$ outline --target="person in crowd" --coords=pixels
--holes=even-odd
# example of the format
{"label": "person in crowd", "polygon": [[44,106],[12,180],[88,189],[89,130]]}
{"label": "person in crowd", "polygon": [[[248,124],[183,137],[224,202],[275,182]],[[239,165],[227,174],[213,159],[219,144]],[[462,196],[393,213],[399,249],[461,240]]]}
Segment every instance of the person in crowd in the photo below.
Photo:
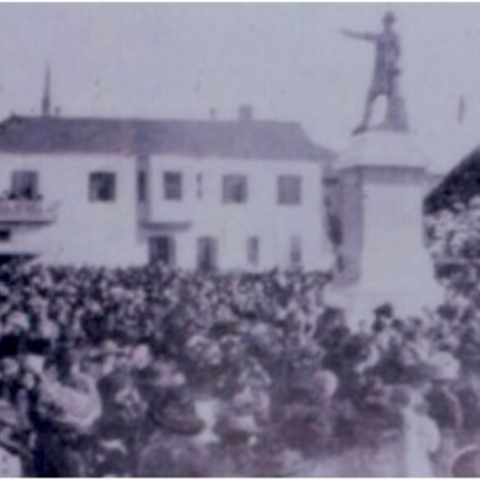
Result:
{"label": "person in crowd", "polygon": [[[400,318],[388,303],[379,306],[357,331],[351,327],[343,312],[326,304],[320,291],[328,280],[326,275],[276,270],[259,274],[185,272],[162,265],[116,269],[12,263],[0,266],[0,398],[15,409],[20,427],[15,436],[31,455],[21,458],[23,471],[30,476],[124,475],[211,472],[210,467],[217,464],[219,475],[251,474],[268,475],[283,474],[299,461],[314,462],[328,454],[341,454],[367,444],[374,450],[405,418],[405,424],[437,422],[441,439],[435,462],[437,471],[447,472],[449,467],[441,459],[454,456],[464,438],[478,442],[475,414],[476,377],[480,364],[480,273],[472,265],[453,270],[447,282],[452,292],[438,311],[422,312],[415,318]],[[408,401],[400,407],[392,401],[391,390],[400,385],[408,385]],[[218,460],[228,450],[231,463]],[[425,403],[429,417],[416,408]],[[184,456],[197,460],[189,464]]]}
{"label": "person in crowd", "polygon": [[28,466],[31,460],[28,445],[22,442],[22,426],[15,405],[6,400],[0,400],[0,477],[21,477],[28,472]]}
{"label": "person in crowd", "polygon": [[411,390],[405,385],[396,386],[392,394],[392,403],[397,406],[400,412],[402,420],[402,432],[400,458],[400,466],[401,476],[414,477],[430,477],[434,475],[433,459],[433,455],[438,451],[440,442],[440,432],[435,422],[422,410],[421,406],[415,402]]}
{"label": "person in crowd", "polygon": [[438,373],[433,380],[432,385],[426,396],[426,400],[430,417],[434,419],[439,428],[441,433],[439,447],[437,464],[440,475],[449,475],[453,457],[457,449],[457,438],[464,422],[462,415],[462,410],[460,401],[451,385],[452,381],[447,372],[441,372]]}
{"label": "person in crowd", "polygon": [[86,458],[91,439],[92,427],[101,415],[101,403],[97,388],[93,379],[80,370],[79,359],[76,351],[62,352],[58,365],[51,358],[47,358],[45,350],[48,342],[37,341],[31,346],[31,350],[25,361],[26,368],[38,378],[37,400],[33,414],[32,422],[38,434],[34,457],[34,470],[40,476],[84,476],[88,474],[88,462]]}
{"label": "person in crowd", "polygon": [[136,474],[143,477],[159,476],[164,477],[195,477],[208,475],[209,462],[206,456],[207,451],[193,439],[204,429],[204,423],[195,413],[193,405],[178,400],[178,396],[172,394],[165,397],[155,410],[155,415],[153,419],[155,426],[155,430],[139,453]]}

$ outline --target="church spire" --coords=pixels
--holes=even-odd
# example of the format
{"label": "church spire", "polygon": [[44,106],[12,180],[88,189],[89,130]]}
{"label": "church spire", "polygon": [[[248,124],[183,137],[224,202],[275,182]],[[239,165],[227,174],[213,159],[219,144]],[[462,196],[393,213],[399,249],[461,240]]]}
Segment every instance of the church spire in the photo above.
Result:
{"label": "church spire", "polygon": [[45,73],[45,77],[44,90],[42,101],[42,116],[47,117],[51,116],[51,80],[50,67],[51,66],[47,65]]}

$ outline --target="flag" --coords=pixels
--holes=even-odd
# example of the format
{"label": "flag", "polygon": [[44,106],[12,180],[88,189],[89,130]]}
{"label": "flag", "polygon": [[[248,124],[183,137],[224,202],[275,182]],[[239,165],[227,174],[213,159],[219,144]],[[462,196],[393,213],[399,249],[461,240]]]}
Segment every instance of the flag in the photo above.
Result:
{"label": "flag", "polygon": [[466,108],[465,100],[463,95],[460,95],[458,102],[457,115],[457,120],[460,125],[463,124],[464,118],[465,118]]}

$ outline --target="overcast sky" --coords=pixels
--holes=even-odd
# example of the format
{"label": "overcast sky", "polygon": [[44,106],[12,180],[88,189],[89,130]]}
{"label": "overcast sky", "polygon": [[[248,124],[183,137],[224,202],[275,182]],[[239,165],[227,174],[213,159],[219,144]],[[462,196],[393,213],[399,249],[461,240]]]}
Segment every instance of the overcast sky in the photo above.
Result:
{"label": "overcast sky", "polygon": [[[380,4],[190,4],[49,4],[2,4],[0,8],[0,118],[16,113],[39,113],[45,66],[48,61],[52,67],[54,104],[60,106],[64,115],[86,115],[167,118],[207,118],[210,107],[216,108],[219,118],[234,118],[238,104],[251,103],[258,118],[299,120],[315,142],[340,150],[348,144],[351,131],[359,121],[372,71],[374,52],[370,44],[347,39],[338,34],[341,27],[373,32],[381,28],[381,17],[388,6]],[[405,94],[411,127],[437,170],[448,168],[480,141],[480,4],[394,4],[390,7],[396,14],[403,47],[402,89]],[[461,95],[465,100],[466,108],[463,124],[458,123],[458,106]]]}

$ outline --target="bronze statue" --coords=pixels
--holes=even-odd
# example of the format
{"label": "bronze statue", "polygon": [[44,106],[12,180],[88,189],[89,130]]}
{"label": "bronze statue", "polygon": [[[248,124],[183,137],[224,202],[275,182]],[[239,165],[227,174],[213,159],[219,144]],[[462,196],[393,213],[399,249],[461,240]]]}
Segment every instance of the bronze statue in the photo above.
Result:
{"label": "bronze statue", "polygon": [[358,39],[368,41],[374,43],[376,48],[376,55],[375,64],[372,82],[367,94],[366,104],[363,118],[359,126],[354,130],[353,134],[358,134],[367,130],[369,125],[374,103],[377,98],[382,95],[386,96],[387,102],[387,112],[383,127],[392,130],[407,130],[406,116],[403,101],[399,93],[398,78],[400,74],[399,62],[401,53],[400,41],[398,34],[392,29],[395,22],[395,17],[393,13],[387,12],[383,18],[384,30],[379,33],[359,33],[348,30],[342,30],[342,33],[350,38]]}

